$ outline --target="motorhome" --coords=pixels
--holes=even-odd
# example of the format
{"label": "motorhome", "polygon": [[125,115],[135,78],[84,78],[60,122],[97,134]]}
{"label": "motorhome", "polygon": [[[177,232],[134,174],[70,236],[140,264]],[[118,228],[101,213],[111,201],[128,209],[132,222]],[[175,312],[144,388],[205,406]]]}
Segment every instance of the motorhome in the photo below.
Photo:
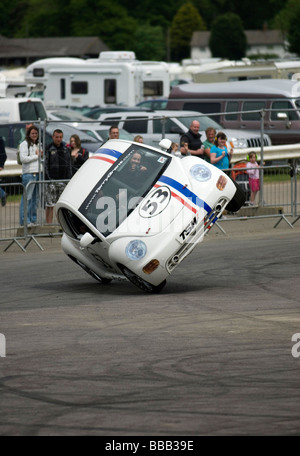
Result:
{"label": "motorhome", "polygon": [[262,130],[270,136],[273,145],[300,143],[300,81],[285,79],[260,79],[254,80],[218,83],[198,83],[186,84],[174,87],[170,92],[167,109],[190,110],[198,111],[210,115],[225,128],[247,130]]}
{"label": "motorhome", "polygon": [[300,60],[280,61],[252,61],[246,58],[239,61],[234,61],[226,60],[218,62],[213,62],[209,64],[194,66],[192,74],[193,82],[198,83],[227,82],[243,80],[264,79],[299,79],[300,73]]}
{"label": "motorhome", "polygon": [[134,51],[106,51],[100,53],[99,58],[86,60],[78,58],[49,58],[36,61],[27,67],[25,74],[25,80],[28,85],[34,85],[33,91],[39,91],[42,95],[46,106],[77,106],[118,105],[133,106],[148,97],[168,97],[170,86],[168,66],[163,62],[143,62],[136,59]]}

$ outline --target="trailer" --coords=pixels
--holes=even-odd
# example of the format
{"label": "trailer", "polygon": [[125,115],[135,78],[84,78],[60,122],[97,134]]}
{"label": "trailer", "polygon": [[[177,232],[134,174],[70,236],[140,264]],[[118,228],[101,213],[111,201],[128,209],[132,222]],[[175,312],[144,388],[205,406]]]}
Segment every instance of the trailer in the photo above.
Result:
{"label": "trailer", "polygon": [[170,89],[168,67],[165,62],[143,62],[136,59],[134,51],[106,51],[100,53],[98,59],[63,58],[49,58],[36,61],[27,67],[25,74],[25,82],[32,87],[32,92],[39,92],[47,106],[72,106],[76,107],[87,106],[119,105],[134,106],[148,97],[167,97]]}

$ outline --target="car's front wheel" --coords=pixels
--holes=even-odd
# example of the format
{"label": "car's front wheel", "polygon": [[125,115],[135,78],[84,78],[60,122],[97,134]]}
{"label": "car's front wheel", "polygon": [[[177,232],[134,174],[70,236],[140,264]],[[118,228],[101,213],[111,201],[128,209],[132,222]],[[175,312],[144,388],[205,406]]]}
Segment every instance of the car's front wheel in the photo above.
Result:
{"label": "car's front wheel", "polygon": [[233,197],[226,207],[226,210],[230,212],[237,212],[244,204],[246,200],[246,196],[242,188],[234,181],[232,181],[236,187],[236,191]]}
{"label": "car's front wheel", "polygon": [[113,279],[104,278],[100,276],[94,271],[89,268],[83,263],[76,258],[70,255],[67,256],[72,260],[78,265],[86,272],[92,277],[96,280],[103,284],[109,284],[112,280]]}
{"label": "car's front wheel", "polygon": [[165,280],[159,284],[160,285],[155,286],[146,281],[137,275],[129,269],[123,265],[119,265],[119,266],[123,273],[126,278],[130,281],[136,286],[142,290],[151,293],[159,293],[165,285],[166,284],[166,280]]}

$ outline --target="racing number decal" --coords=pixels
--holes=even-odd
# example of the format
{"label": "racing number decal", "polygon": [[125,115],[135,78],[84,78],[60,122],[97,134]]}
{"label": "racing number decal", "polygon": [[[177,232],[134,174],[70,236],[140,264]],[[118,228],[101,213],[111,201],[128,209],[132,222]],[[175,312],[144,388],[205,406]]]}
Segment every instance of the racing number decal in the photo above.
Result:
{"label": "racing number decal", "polygon": [[146,218],[153,217],[161,213],[168,205],[171,198],[171,193],[169,188],[162,185],[161,187],[153,189],[149,195],[146,199],[144,204],[140,206],[139,212],[140,216]]}

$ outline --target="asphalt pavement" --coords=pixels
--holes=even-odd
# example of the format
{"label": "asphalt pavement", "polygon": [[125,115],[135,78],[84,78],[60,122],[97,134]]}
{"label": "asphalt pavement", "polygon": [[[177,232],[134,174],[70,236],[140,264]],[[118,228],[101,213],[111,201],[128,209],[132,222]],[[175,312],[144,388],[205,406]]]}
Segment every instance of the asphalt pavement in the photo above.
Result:
{"label": "asphalt pavement", "polygon": [[300,290],[300,220],[292,228],[284,219],[266,218],[257,220],[221,221],[169,278],[166,286],[159,295],[145,294],[126,281],[113,282],[108,285],[101,285],[70,261],[61,251],[59,238],[39,238],[43,251],[32,241],[23,253],[17,245],[12,245],[4,254],[5,242],[0,243],[1,274],[0,343],[0,436],[91,435],[110,437],[125,436],[176,436],[283,435],[300,435],[300,349],[297,345],[297,336],[300,332],[299,302]]}

